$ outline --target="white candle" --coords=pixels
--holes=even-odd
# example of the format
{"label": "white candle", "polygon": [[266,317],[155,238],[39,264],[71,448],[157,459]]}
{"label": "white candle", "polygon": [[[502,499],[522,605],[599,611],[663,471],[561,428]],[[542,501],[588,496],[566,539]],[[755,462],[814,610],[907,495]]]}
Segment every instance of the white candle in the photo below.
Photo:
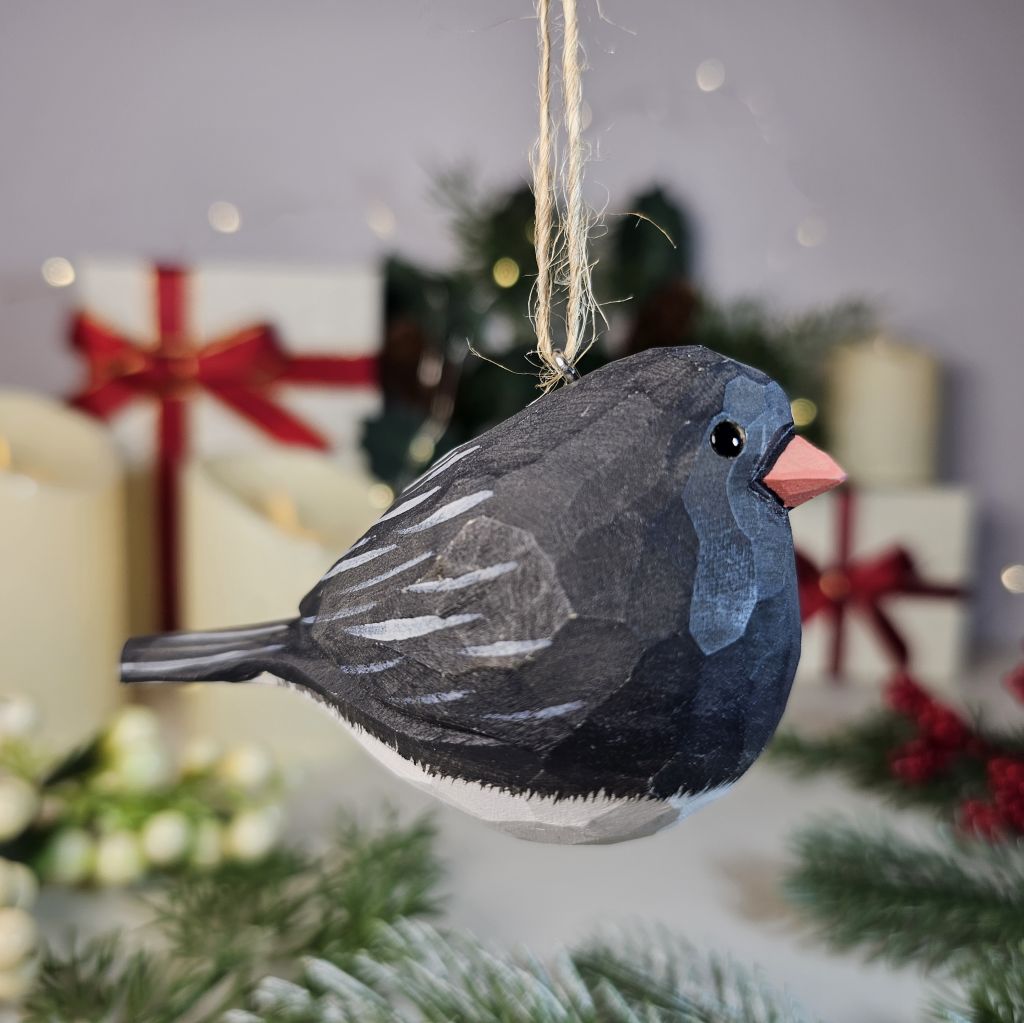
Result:
{"label": "white candle", "polygon": [[835,351],[830,365],[827,412],[831,452],[856,484],[870,486],[904,486],[925,484],[935,479],[941,391],[940,369],[935,359],[918,348],[880,336],[867,341],[842,346]]}
{"label": "white candle", "polygon": [[[383,501],[374,481],[363,472],[341,467],[324,456],[282,449],[190,463],[185,475],[183,623],[188,629],[207,629],[293,617],[300,601],[335,560],[378,518]],[[258,740],[289,759],[312,760],[349,752],[347,735],[327,713],[294,692],[270,686],[202,685],[188,687],[184,711],[192,732],[212,735],[225,741]]]}
{"label": "white candle", "polygon": [[56,402],[26,393],[0,393],[0,685],[6,694],[21,693],[35,701],[42,711],[44,740],[57,751],[87,738],[99,727],[119,699],[118,654],[125,635],[125,578],[124,523],[121,468],[107,431],[91,419]]}

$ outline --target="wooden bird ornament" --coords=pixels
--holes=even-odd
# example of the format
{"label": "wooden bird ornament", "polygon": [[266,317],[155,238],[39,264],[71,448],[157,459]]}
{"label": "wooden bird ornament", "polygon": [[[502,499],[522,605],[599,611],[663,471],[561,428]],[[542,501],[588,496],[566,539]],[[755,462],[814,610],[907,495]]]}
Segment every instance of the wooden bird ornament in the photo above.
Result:
{"label": "wooden bird ornament", "polygon": [[787,509],[839,484],[845,476],[831,458],[794,434],[788,399],[766,375],[700,347],[651,350],[614,362],[551,394],[437,461],[317,583],[291,620],[205,633],[178,633],[132,639],[123,650],[122,681],[244,682],[266,672],[333,711],[379,760],[412,783],[520,838],[563,843],[611,843],[657,832],[728,789],[763,751],[784,710],[799,656],[800,623],[794,554]]}

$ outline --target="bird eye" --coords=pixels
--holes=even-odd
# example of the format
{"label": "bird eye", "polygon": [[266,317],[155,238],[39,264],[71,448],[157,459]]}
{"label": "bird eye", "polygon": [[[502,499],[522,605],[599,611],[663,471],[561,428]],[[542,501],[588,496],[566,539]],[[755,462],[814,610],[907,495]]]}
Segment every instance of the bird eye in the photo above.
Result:
{"label": "bird eye", "polygon": [[743,449],[746,440],[745,432],[741,426],[734,422],[726,420],[715,425],[710,436],[710,444],[715,453],[722,457],[729,458],[736,458]]}

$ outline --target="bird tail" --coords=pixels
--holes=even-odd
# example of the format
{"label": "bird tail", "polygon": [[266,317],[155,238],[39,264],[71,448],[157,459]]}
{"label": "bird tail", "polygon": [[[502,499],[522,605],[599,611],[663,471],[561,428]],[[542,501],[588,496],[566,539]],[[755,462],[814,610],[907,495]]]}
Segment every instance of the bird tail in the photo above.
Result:
{"label": "bird tail", "polygon": [[127,683],[192,682],[217,681],[233,682],[249,680],[256,677],[298,645],[299,618],[250,626],[211,631],[166,633],[132,638],[124,646],[121,661],[121,681]]}

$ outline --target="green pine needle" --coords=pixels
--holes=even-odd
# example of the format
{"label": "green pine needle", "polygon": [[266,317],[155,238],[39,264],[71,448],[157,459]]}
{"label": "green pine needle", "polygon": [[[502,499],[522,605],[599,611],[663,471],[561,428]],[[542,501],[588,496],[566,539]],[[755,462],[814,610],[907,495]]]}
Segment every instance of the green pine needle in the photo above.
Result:
{"label": "green pine needle", "polygon": [[546,964],[524,953],[512,958],[494,955],[469,935],[442,933],[422,921],[404,921],[381,928],[374,947],[387,950],[383,958],[362,954],[355,959],[349,971],[321,959],[308,960],[300,985],[272,977],[259,984],[248,1013],[234,1015],[224,1023],[795,1023],[806,1017],[747,972],[698,956],[693,949],[663,932],[643,933],[592,946],[576,954],[561,953]]}
{"label": "green pine needle", "polygon": [[228,1008],[242,1006],[260,978],[277,969],[298,971],[303,955],[330,955],[341,962],[366,946],[378,927],[406,917],[435,913],[441,904],[436,890],[442,873],[433,850],[433,826],[425,819],[400,827],[392,819],[386,827],[373,833],[352,823],[342,823],[330,851],[317,859],[285,850],[251,866],[232,865],[207,875],[183,875],[167,883],[151,900],[160,954],[126,938],[112,937],[84,943],[72,941],[68,953],[45,949],[39,982],[25,1005],[24,1023],[88,1020],[92,1023],[216,1023]]}
{"label": "green pine needle", "polygon": [[815,825],[798,833],[795,840],[796,861],[784,883],[788,895],[836,949],[862,948],[868,955],[898,965],[916,961],[927,967],[956,964],[984,950],[1002,951],[1024,942],[1024,845],[1017,843],[990,844],[960,840],[945,833],[941,845],[928,845],[905,839],[888,830],[867,831],[838,821]]}
{"label": "green pine needle", "polygon": [[791,733],[778,734],[769,748],[769,756],[798,776],[832,771],[841,774],[857,787],[878,793],[897,805],[925,807],[951,816],[964,800],[986,796],[986,778],[984,762],[974,757],[960,756],[951,761],[949,769],[926,781],[912,784],[894,775],[890,765],[890,755],[916,735],[916,726],[908,719],[889,710],[879,710],[837,733],[821,738],[807,738]]}
{"label": "green pine needle", "polygon": [[425,919],[439,908],[437,889],[440,876],[429,822],[371,832],[350,824],[343,825],[331,850],[316,859],[283,853],[248,870],[236,867],[205,878],[183,877],[155,898],[157,943],[151,948],[126,935],[71,946],[69,953],[46,952],[39,985],[25,1007],[24,1023],[383,1023],[797,1023],[804,1018],[788,1001],[772,992],[753,974],[705,957],[663,931],[621,935],[542,961],[526,953],[499,956],[468,935],[439,931]]}
{"label": "green pine needle", "polygon": [[1022,1023],[1024,1019],[1024,950],[1017,947],[973,957],[958,971],[958,978],[964,989],[961,995],[932,1003],[932,1017],[942,1023]]}

